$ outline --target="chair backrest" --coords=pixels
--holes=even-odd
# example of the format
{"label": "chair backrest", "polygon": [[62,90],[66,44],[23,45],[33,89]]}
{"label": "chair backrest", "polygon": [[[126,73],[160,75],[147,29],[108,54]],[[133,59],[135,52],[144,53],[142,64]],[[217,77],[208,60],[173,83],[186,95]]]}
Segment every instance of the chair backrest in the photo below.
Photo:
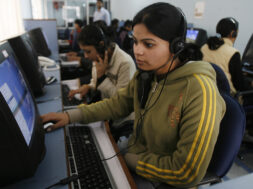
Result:
{"label": "chair backrest", "polygon": [[220,129],[217,141],[211,161],[208,170],[213,173],[217,176],[222,177],[226,174],[232,165],[236,156],[238,154],[243,137],[245,129],[246,120],[244,111],[240,104],[230,95],[230,91],[229,84],[225,75],[221,68],[215,64],[211,64],[216,72],[216,76],[218,89],[226,104],[226,112],[222,120],[220,125]]}

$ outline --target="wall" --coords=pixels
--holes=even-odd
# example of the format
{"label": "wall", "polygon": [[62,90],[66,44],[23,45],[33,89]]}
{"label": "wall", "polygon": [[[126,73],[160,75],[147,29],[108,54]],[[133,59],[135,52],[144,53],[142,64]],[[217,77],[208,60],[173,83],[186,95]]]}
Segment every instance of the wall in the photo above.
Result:
{"label": "wall", "polygon": [[[181,8],[185,14],[188,22],[193,23],[195,27],[200,27],[206,29],[209,35],[215,35],[215,28],[218,21],[222,18],[231,16],[235,18],[239,21],[239,34],[237,39],[235,43],[235,46],[242,54],[250,37],[253,32],[253,24],[249,24],[249,20],[253,18],[253,10],[252,12],[253,4],[253,0],[245,0],[241,1],[235,0],[203,0],[201,1],[205,2],[205,9],[204,14],[202,19],[198,19],[194,18],[194,13],[195,3],[201,0],[166,0],[164,2],[168,2],[172,4]],[[112,18],[124,19],[132,19],[137,12],[142,8],[147,5],[159,1],[155,0],[111,0],[111,6]]]}
{"label": "wall", "polygon": [[24,19],[28,19],[32,18],[32,9],[31,0],[21,0],[20,2],[21,6],[21,11],[23,20]]}

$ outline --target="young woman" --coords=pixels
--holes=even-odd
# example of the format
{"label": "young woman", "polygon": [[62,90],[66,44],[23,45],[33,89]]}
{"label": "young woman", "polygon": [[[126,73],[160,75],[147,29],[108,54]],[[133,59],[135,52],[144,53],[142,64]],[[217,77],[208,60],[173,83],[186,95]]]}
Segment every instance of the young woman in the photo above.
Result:
{"label": "young woman", "polygon": [[123,117],[133,111],[135,112],[134,131],[128,142],[127,152],[124,156],[128,167],[139,175],[149,181],[161,182],[178,187],[190,187],[199,183],[205,174],[211,158],[218,135],[220,122],[225,111],[225,104],[216,87],[216,76],[215,72],[210,64],[202,61],[190,61],[196,58],[195,50],[184,47],[184,43],[186,27],[186,22],[183,13],[177,8],[167,3],[155,3],[143,9],[134,17],[133,22],[134,51],[137,65],[140,70],[135,75],[127,87],[119,90],[115,96],[106,100],[63,113],[51,113],[41,116],[44,122],[52,120],[56,122],[51,129],[55,129],[73,122],[81,122],[86,123],[101,120]]}
{"label": "young woman", "polygon": [[89,60],[93,61],[93,65],[95,64],[96,69],[95,74],[93,74],[92,82],[89,84],[82,85],[79,89],[71,91],[70,92],[69,96],[72,97],[77,93],[81,93],[81,96],[85,96],[91,89],[99,90],[101,94],[102,98],[108,98],[114,95],[119,88],[125,87],[133,76],[136,70],[135,64],[133,60],[129,55],[119,48],[117,44],[110,41],[104,33],[102,29],[95,25],[90,25],[83,28],[79,36],[78,40],[80,48],[84,51],[84,57]]}
{"label": "young woman", "polygon": [[238,91],[240,91],[252,89],[253,85],[252,81],[244,79],[242,72],[241,57],[239,51],[233,47],[233,45],[237,37],[239,28],[239,24],[237,20],[231,17],[223,18],[218,22],[216,27],[216,31],[219,36],[214,36],[210,37],[205,45],[201,49],[203,56],[203,60],[214,63],[221,67],[227,77],[230,85],[231,93],[233,95]]}

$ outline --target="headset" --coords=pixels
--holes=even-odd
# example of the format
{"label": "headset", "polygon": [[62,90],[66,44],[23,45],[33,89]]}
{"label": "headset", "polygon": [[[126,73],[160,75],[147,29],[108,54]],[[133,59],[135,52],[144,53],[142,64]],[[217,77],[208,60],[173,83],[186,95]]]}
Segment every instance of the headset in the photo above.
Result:
{"label": "headset", "polygon": [[233,23],[233,24],[235,28],[235,29],[232,34],[231,36],[234,38],[238,36],[236,35],[239,33],[237,33],[239,25],[238,21],[237,21],[233,18],[231,17],[226,18],[232,23]]}
{"label": "headset", "polygon": [[[105,47],[107,47],[105,34],[104,33],[102,29],[98,26],[95,27],[98,29],[100,37],[99,35],[99,37],[100,39],[97,45],[95,45],[95,47],[97,51],[103,60],[104,54],[107,48]],[[101,42],[102,40],[103,44],[99,42]]]}
{"label": "headset", "polygon": [[[224,19],[220,20],[217,26],[217,28],[219,24],[221,29],[223,28],[223,31],[225,28],[225,31],[230,32],[226,35],[229,35],[231,32],[231,37],[233,38],[237,37],[238,33],[239,23],[238,21],[231,17],[225,17],[227,18],[222,18]],[[221,24],[223,24],[223,23],[227,25],[222,27],[221,28]],[[216,32],[219,33],[217,29],[216,28]]]}
{"label": "headset", "polygon": [[181,16],[181,22],[179,26],[178,33],[178,37],[174,38],[170,44],[170,52],[173,53],[175,58],[179,55],[181,51],[182,52],[185,46],[185,41],[187,29],[187,23],[186,18],[184,14],[181,9],[177,7],[177,9]]}

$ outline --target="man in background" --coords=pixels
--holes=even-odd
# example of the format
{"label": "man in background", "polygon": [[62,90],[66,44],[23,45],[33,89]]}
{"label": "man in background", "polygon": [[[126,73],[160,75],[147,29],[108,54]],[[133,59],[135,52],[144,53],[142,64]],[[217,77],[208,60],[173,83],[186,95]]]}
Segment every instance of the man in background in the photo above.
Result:
{"label": "man in background", "polygon": [[110,15],[108,11],[109,10],[106,10],[103,6],[103,0],[97,0],[96,7],[97,5],[97,9],[94,13],[93,18],[93,22],[100,20],[106,21],[104,22],[108,25],[106,26],[110,26],[111,21],[110,19]]}

